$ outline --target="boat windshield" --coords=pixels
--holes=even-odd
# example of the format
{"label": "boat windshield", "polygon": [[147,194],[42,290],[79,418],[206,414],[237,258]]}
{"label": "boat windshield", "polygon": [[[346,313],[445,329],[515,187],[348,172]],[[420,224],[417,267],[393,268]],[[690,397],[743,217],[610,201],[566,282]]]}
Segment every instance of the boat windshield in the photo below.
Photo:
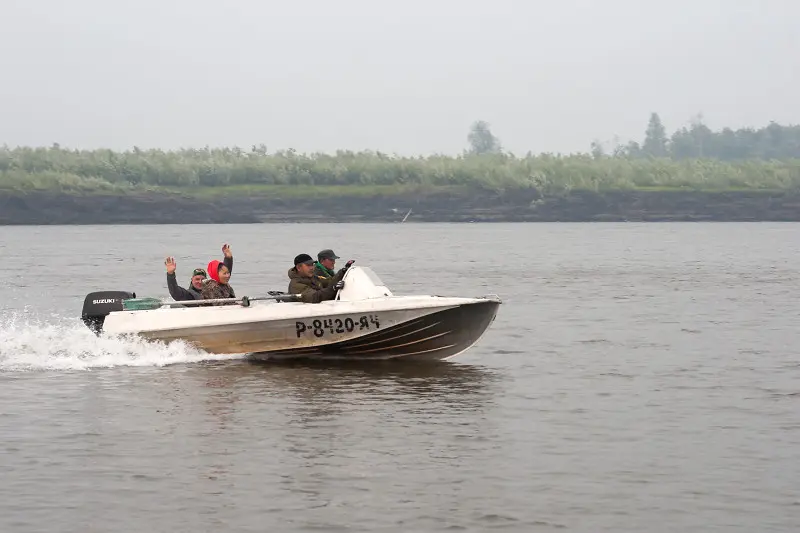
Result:
{"label": "boat windshield", "polygon": [[347,273],[344,279],[345,283],[344,288],[337,293],[337,300],[346,301],[352,301],[392,296],[392,293],[376,273],[367,267],[357,267],[353,266]]}
{"label": "boat windshield", "polygon": [[383,281],[380,278],[373,270],[368,267],[361,267],[361,269],[366,275],[369,280],[376,286],[380,287],[385,285]]}

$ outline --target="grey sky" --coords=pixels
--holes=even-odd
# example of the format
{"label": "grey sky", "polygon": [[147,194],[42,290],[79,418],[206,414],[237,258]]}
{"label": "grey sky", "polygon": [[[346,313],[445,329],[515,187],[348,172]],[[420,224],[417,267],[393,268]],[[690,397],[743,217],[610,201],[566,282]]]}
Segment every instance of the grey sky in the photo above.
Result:
{"label": "grey sky", "polygon": [[272,1],[266,0],[136,0],[0,0],[0,145],[61,145],[83,148],[242,146],[263,143],[271,150],[293,147],[299,150],[373,149],[402,154],[456,153],[464,148],[471,121],[485,119],[506,148],[516,153],[588,151],[592,139],[640,139],[650,111],[658,111],[670,133],[700,111],[711,128],[761,126],[771,121],[800,124],[800,0],[484,0],[337,0]]}

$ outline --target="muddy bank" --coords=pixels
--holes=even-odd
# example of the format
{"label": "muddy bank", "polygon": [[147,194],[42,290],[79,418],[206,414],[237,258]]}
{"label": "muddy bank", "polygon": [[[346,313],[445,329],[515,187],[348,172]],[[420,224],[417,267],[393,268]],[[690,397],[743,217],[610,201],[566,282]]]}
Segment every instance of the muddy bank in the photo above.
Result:
{"label": "muddy bank", "polygon": [[534,191],[500,194],[462,191],[360,197],[336,196],[317,199],[225,196],[202,200],[186,196],[159,194],[140,194],[121,196],[79,195],[42,192],[24,194],[0,192],[0,225],[89,224],[173,224],[289,222],[400,222],[410,208],[409,222],[435,222],[664,221],[800,221],[800,194],[796,192],[728,192],[650,191],[578,192],[552,197],[541,197]]}

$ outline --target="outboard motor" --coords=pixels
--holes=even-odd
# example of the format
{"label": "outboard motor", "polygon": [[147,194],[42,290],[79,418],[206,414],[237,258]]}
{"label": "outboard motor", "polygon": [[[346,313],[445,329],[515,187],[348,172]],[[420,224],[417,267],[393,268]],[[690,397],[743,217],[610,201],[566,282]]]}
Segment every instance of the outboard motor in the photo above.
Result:
{"label": "outboard motor", "polygon": [[135,293],[120,291],[104,291],[102,292],[94,292],[87,295],[84,301],[81,318],[85,325],[96,334],[99,335],[102,329],[106,316],[113,311],[123,311],[123,300],[135,298]]}

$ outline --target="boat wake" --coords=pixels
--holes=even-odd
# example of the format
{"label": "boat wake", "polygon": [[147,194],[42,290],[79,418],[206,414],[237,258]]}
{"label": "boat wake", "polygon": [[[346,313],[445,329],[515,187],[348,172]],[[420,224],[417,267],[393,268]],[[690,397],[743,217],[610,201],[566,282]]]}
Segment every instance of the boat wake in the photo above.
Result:
{"label": "boat wake", "polygon": [[102,335],[97,337],[76,318],[50,317],[46,320],[22,313],[11,313],[0,326],[0,372],[47,370],[88,370],[96,368],[162,366],[216,360],[239,359],[243,356],[210,354],[194,348],[183,341],[177,341],[167,344],[135,338],[124,338]]}

